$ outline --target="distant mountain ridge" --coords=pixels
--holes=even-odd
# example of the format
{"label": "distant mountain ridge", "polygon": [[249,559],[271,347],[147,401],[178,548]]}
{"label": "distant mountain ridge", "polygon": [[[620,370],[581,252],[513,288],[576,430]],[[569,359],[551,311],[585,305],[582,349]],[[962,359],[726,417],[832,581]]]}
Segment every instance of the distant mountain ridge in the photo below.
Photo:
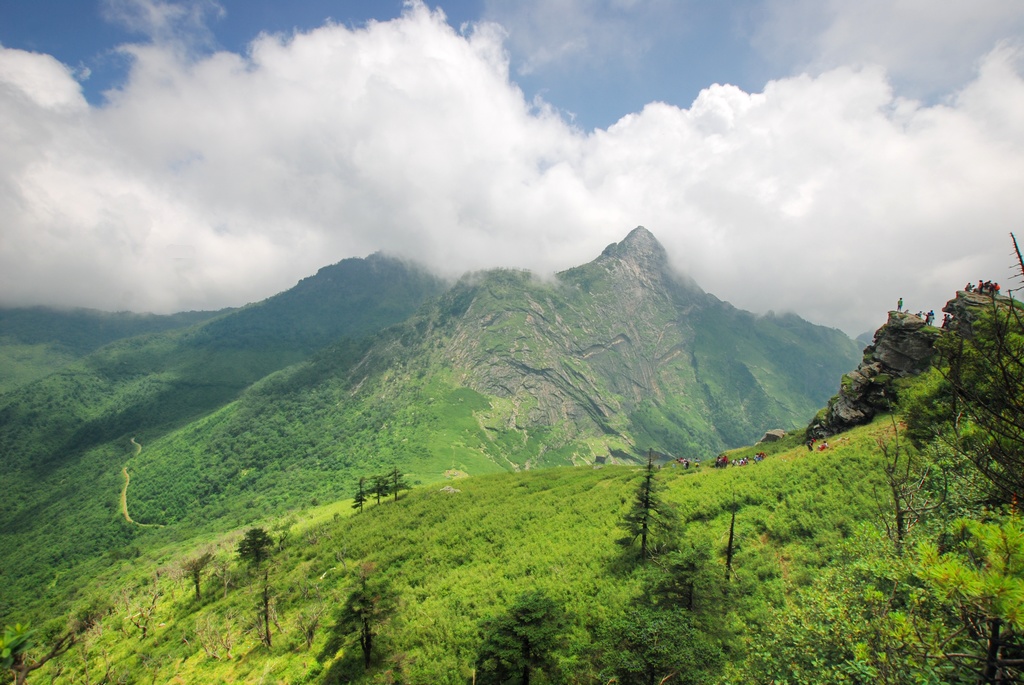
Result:
{"label": "distant mountain ridge", "polygon": [[94,351],[107,344],[124,338],[184,328],[223,314],[231,310],[186,312],[169,315],[139,314],[128,312],[106,312],[89,309],[56,309],[37,306],[33,307],[0,307],[0,393],[7,392],[51,373]]}
{"label": "distant mountain ridge", "polygon": [[[722,302],[670,268],[664,249],[650,232],[639,226],[592,261],[546,280],[508,269],[474,273],[451,286],[414,265],[377,254],[327,267],[284,293],[192,326],[113,342],[53,375],[0,396],[0,471],[12,494],[0,503],[0,518],[11,523],[0,535],[0,567],[18,568],[19,584],[39,584],[56,569],[119,550],[139,535],[162,535],[179,525],[228,528],[276,512],[349,496],[359,477],[397,468],[417,482],[435,481],[449,475],[637,458],[649,448],[668,455],[705,457],[754,440],[767,429],[799,427],[827,400],[837,379],[860,358],[858,346],[840,331],[811,324],[794,315],[756,316]],[[132,473],[128,499],[134,521],[164,524],[166,529],[138,529],[119,518],[118,499],[125,464]]]}
{"label": "distant mountain ridge", "polygon": [[[130,433],[179,424],[234,400],[242,390],[269,374],[300,361],[338,338],[362,338],[406,318],[426,299],[445,289],[445,282],[414,265],[376,253],[364,259],[349,259],[325,268],[290,289],[261,302],[210,317],[193,326],[164,324],[169,330],[145,331],[110,341],[79,361],[28,387],[0,396],[0,450],[8,445],[6,427],[18,427],[37,402],[44,401],[49,408],[44,435],[28,442],[49,441],[58,452],[68,453]],[[60,322],[66,315],[57,311],[53,316]],[[104,407],[108,400],[116,398],[116,406]],[[0,474],[9,465],[0,461]],[[176,315],[171,322],[192,315]]]}

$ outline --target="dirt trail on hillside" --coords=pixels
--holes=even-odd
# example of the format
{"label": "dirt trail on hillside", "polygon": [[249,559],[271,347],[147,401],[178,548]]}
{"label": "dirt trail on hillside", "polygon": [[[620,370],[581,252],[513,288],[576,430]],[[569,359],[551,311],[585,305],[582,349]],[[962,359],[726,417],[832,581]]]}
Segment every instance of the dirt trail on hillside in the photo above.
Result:
{"label": "dirt trail on hillside", "polygon": [[130,480],[127,467],[123,468],[124,483],[120,498],[122,512],[126,521],[130,523],[135,523],[130,517],[127,506],[127,490]]}
{"label": "dirt trail on hillside", "polygon": [[[136,522],[129,515],[127,503],[127,492],[130,480],[126,465],[123,469],[124,483],[121,493],[120,500],[122,513],[127,522],[142,527],[164,527],[159,524],[144,524]],[[129,440],[135,449],[133,456],[138,456],[141,451],[142,447],[133,437]]]}

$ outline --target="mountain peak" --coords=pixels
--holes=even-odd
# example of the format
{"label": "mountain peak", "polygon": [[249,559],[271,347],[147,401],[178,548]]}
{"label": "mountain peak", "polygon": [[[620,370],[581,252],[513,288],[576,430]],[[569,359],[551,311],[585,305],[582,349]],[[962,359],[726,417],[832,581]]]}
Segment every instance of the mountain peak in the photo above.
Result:
{"label": "mountain peak", "polygon": [[664,248],[652,233],[642,226],[637,226],[619,243],[612,243],[602,252],[602,256],[633,262],[640,266],[648,268],[664,269],[668,264],[667,254]]}
{"label": "mountain peak", "polygon": [[622,282],[638,286],[643,285],[658,291],[663,291],[670,283],[674,287],[681,286],[691,294],[703,294],[701,288],[689,277],[676,271],[670,264],[666,250],[653,234],[642,226],[636,226],[620,243],[611,243],[593,263],[602,265],[618,276]]}

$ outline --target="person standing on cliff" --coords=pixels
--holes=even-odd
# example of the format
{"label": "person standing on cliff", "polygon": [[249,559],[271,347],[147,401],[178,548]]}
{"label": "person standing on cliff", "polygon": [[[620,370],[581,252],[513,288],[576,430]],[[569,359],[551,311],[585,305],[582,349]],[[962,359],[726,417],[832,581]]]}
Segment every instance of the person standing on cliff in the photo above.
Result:
{"label": "person standing on cliff", "polygon": [[902,311],[903,303],[903,299],[904,298],[900,297],[897,304],[897,312],[901,312]]}

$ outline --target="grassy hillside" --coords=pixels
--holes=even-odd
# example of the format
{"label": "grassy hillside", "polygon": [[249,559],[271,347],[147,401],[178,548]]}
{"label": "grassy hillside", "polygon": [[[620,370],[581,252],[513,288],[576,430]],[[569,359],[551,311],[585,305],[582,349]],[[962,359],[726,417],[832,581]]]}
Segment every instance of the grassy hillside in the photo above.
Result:
{"label": "grassy hillside", "polygon": [[[704,600],[724,613],[712,621],[723,634],[702,637],[721,655],[708,679],[721,677],[725,663],[739,663],[752,646],[751,640],[779,607],[792,587],[803,585],[837,557],[840,542],[875,514],[875,493],[880,482],[875,438],[890,429],[884,420],[847,435],[826,452],[809,452],[795,441],[775,446],[766,461],[728,469],[663,467],[656,477],[678,516],[671,533],[660,536],[657,561],[643,566],[616,541],[624,535],[619,524],[634,497],[642,467],[561,468],[451,480],[447,492],[439,484],[424,486],[353,515],[347,502],[326,504],[291,519],[260,521],[277,539],[266,571],[273,612],[271,648],[263,644],[253,626],[264,588],[263,573],[244,567],[233,553],[243,529],[197,542],[168,544],[176,535],[169,529],[154,534],[152,547],[133,560],[112,563],[80,597],[103,615],[77,655],[63,657],[57,682],[74,682],[103,675],[158,682],[356,682],[467,683],[472,676],[486,631],[481,622],[502,614],[526,591],[540,590],[568,614],[549,668],[535,676],[539,682],[606,682],[615,669],[617,645],[605,628],[626,616],[669,571],[670,549],[707,544],[712,553],[702,569]],[[393,614],[381,623],[370,670],[364,669],[355,633],[344,627],[340,611],[366,564],[373,564],[372,583],[393,598]],[[208,549],[215,558],[203,573],[201,601],[181,571],[182,563]],[[731,511],[737,514],[731,581],[725,582],[725,559]]]}
{"label": "grassy hillside", "polygon": [[[781,420],[805,423],[812,410],[800,415],[791,404],[810,405],[806,391],[770,399],[748,369],[765,377],[767,386],[804,383],[823,366],[838,367],[842,355],[826,353],[828,340],[802,344],[800,335],[818,328],[797,320],[796,332],[727,307],[698,319],[696,325],[730,316],[741,320],[695,336],[702,342],[678,364],[661,350],[620,349],[591,351],[593,339],[615,338],[617,309],[605,303],[603,320],[589,309],[599,302],[561,284],[544,283],[518,272],[492,272],[460,284],[412,320],[377,337],[364,357],[353,345],[328,348],[303,365],[285,370],[253,387],[239,401],[175,433],[154,437],[129,465],[134,475],[132,505],[140,521],[165,524],[274,511],[349,495],[361,473],[399,468],[415,482],[434,482],[451,470],[472,474],[570,464],[590,464],[614,454],[635,459],[649,448],[680,455],[708,457],[743,438],[750,442]],[[724,364],[742,368],[748,383],[717,373]],[[647,339],[634,321],[628,331],[641,342]],[[545,309],[552,327],[539,323],[538,307]],[[802,375],[795,361],[799,355],[811,372]],[[772,363],[776,352],[790,367]],[[766,350],[753,351],[757,339]],[[648,320],[643,330],[658,328]],[[672,308],[658,313],[671,318]]]}

